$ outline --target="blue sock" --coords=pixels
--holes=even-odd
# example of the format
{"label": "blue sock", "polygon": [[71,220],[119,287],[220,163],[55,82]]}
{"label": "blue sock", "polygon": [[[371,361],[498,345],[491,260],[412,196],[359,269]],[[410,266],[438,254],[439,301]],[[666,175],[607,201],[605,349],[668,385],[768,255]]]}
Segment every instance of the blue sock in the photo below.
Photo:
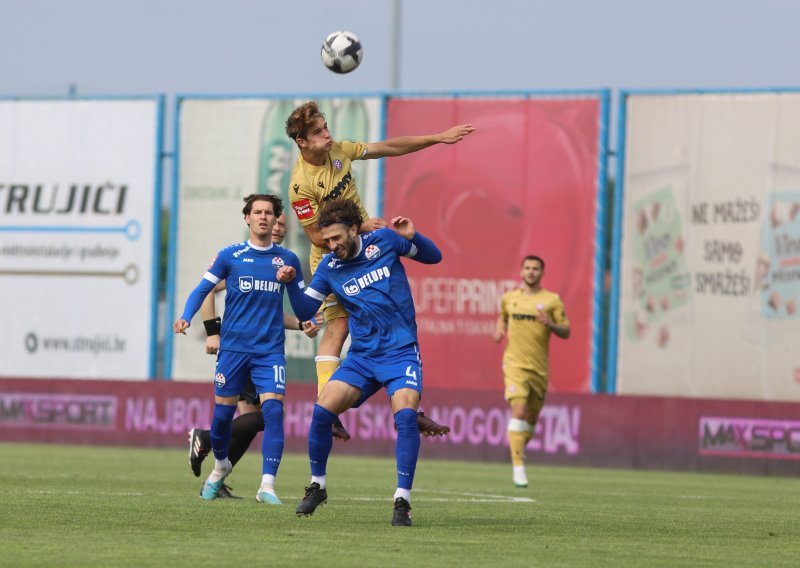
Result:
{"label": "blue sock", "polygon": [[276,399],[267,399],[262,405],[262,413],[264,420],[264,431],[262,445],[262,453],[263,459],[262,474],[267,474],[276,475],[281,461],[282,454],[284,447],[284,426],[283,403]]}
{"label": "blue sock", "polygon": [[231,435],[231,425],[237,406],[223,405],[215,402],[213,417],[210,430],[211,446],[216,459],[221,460],[225,460],[228,455],[228,446]]}
{"label": "blue sock", "polygon": [[417,424],[417,412],[410,408],[399,410],[394,416],[395,423],[397,427],[396,458],[399,488],[411,490],[420,448],[420,436]]}
{"label": "blue sock", "polygon": [[326,469],[328,457],[331,451],[333,442],[332,429],[332,425],[336,418],[336,415],[316,403],[313,410],[311,425],[309,429],[309,441],[308,443],[311,472],[313,476],[322,476],[326,474]]}

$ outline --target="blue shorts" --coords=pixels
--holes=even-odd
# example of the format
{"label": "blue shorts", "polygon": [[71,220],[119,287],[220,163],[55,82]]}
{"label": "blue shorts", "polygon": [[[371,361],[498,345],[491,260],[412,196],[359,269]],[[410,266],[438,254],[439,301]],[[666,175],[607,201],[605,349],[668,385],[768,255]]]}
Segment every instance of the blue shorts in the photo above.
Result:
{"label": "blue shorts", "polygon": [[220,350],[218,354],[214,381],[216,396],[225,397],[239,396],[245,389],[248,380],[252,380],[258,394],[266,393],[285,394],[286,386],[286,359],[284,354],[257,354]]}
{"label": "blue shorts", "polygon": [[407,346],[384,353],[372,356],[350,353],[331,377],[331,381],[338,380],[360,389],[362,394],[360,398],[354,407],[358,407],[383,387],[386,391],[390,398],[397,391],[404,388],[409,388],[421,394],[423,385],[421,363],[416,343]]}

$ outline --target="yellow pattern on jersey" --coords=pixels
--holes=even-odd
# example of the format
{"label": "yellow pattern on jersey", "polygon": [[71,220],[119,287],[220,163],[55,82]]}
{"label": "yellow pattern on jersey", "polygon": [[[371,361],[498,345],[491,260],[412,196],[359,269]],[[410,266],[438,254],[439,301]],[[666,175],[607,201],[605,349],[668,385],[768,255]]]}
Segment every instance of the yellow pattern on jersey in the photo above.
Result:
{"label": "yellow pattern on jersey", "polygon": [[507,323],[507,332],[508,342],[504,353],[503,362],[504,367],[512,367],[532,370],[546,378],[548,374],[548,354],[551,331],[537,321],[535,317],[540,306],[553,322],[560,325],[569,323],[565,313],[565,306],[557,293],[542,289],[534,294],[523,294],[523,288],[505,293],[501,299],[501,316]]}
{"label": "yellow pattern on jersey", "polygon": [[[361,210],[362,218],[366,221],[369,217],[361,202],[351,167],[352,161],[362,158],[368,149],[364,142],[334,141],[326,163],[320,167],[307,163],[299,154],[291,176],[289,190],[290,199],[302,227],[317,222],[321,207],[328,199],[340,199],[354,201]],[[313,274],[321,258],[330,251],[311,244],[310,265]]]}

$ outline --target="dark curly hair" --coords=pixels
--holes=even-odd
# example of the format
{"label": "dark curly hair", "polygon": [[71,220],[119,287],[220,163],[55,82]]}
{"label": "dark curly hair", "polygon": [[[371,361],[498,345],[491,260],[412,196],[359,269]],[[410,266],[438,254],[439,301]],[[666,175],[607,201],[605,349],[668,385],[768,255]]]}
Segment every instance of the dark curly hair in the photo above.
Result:
{"label": "dark curly hair", "polygon": [[363,222],[361,212],[358,206],[355,202],[348,200],[330,201],[322,210],[318,220],[318,224],[320,228],[339,223],[349,226],[353,226],[360,227]]}

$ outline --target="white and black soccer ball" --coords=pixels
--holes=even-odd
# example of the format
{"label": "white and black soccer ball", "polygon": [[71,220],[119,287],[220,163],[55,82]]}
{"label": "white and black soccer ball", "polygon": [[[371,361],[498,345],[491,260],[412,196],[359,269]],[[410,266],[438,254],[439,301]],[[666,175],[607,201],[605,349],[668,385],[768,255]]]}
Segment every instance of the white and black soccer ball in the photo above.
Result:
{"label": "white and black soccer ball", "polygon": [[323,43],[321,50],[321,57],[322,61],[327,68],[336,73],[348,73],[356,69],[363,59],[363,47],[357,36],[351,32],[347,31],[337,31],[328,35]]}

